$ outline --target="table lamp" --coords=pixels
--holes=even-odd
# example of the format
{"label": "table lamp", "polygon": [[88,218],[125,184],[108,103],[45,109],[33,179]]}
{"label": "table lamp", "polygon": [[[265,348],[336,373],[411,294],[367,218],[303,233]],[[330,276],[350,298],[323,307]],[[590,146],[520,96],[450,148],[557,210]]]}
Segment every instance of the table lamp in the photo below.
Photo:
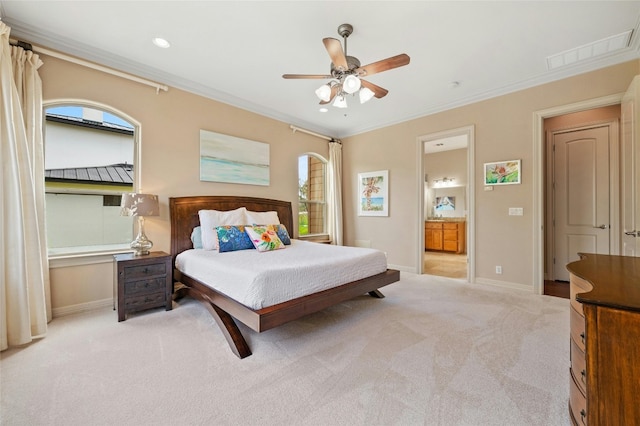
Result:
{"label": "table lamp", "polygon": [[121,208],[121,216],[134,216],[138,218],[138,233],[136,238],[131,242],[130,247],[135,250],[135,256],[148,255],[153,243],[146,236],[144,230],[144,216],[159,216],[159,204],[157,195],[137,193],[125,193],[122,195]]}

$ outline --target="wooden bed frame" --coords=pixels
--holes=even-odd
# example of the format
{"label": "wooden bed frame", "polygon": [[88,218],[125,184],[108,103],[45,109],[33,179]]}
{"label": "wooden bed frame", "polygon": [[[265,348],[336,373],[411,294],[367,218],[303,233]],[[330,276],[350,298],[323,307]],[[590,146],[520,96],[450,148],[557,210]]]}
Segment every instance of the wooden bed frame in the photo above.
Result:
{"label": "wooden bed frame", "polygon": [[399,271],[391,270],[333,288],[257,310],[251,309],[175,269],[175,257],[183,251],[192,248],[191,235],[193,228],[199,225],[198,211],[203,209],[225,211],[245,206],[249,211],[277,211],[281,223],[285,225],[288,231],[293,235],[293,220],[290,202],[259,198],[227,196],[193,196],[169,198],[171,229],[171,252],[174,269],[175,297],[179,298],[188,295],[203,302],[218,324],[233,352],[241,359],[251,355],[251,350],[234,320],[237,319],[256,332],[262,332],[366,293],[378,298],[385,297],[377,289],[400,280]]}

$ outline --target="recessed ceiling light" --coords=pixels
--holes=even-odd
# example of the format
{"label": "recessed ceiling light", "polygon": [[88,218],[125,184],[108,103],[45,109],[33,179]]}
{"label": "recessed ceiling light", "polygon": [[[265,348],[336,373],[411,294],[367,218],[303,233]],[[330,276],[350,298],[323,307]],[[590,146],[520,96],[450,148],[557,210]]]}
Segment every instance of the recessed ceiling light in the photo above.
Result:
{"label": "recessed ceiling light", "polygon": [[152,39],[153,43],[157,46],[161,48],[168,48],[172,45],[166,39],[159,37],[157,37]]}
{"label": "recessed ceiling light", "polygon": [[319,112],[325,113],[328,112],[328,109],[324,107],[323,107],[319,109]]}

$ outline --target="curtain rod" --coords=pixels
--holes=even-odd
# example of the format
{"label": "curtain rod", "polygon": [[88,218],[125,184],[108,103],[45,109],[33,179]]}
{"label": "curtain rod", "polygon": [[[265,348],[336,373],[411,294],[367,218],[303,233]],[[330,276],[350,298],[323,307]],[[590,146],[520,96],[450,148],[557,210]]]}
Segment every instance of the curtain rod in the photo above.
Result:
{"label": "curtain rod", "polygon": [[295,134],[296,131],[298,131],[326,140],[341,143],[338,139],[327,136],[308,130],[292,125],[289,126]]}
{"label": "curtain rod", "polygon": [[136,82],[156,88],[156,94],[161,90],[168,91],[168,86],[164,85],[107,67],[58,52],[24,42],[14,39],[10,39],[10,43],[23,47],[26,45],[30,46],[32,51],[39,53],[89,68]]}

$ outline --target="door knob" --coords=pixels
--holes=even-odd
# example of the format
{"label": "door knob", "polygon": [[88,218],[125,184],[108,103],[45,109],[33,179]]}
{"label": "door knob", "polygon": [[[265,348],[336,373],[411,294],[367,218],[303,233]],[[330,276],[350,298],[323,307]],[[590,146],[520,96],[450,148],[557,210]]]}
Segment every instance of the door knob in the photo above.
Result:
{"label": "door knob", "polygon": [[635,230],[633,231],[625,232],[625,235],[636,237],[640,237],[640,231],[635,231]]}
{"label": "door knob", "polygon": [[608,227],[608,225],[604,224],[603,224],[599,226],[594,226],[594,228],[603,229],[607,229]]}

